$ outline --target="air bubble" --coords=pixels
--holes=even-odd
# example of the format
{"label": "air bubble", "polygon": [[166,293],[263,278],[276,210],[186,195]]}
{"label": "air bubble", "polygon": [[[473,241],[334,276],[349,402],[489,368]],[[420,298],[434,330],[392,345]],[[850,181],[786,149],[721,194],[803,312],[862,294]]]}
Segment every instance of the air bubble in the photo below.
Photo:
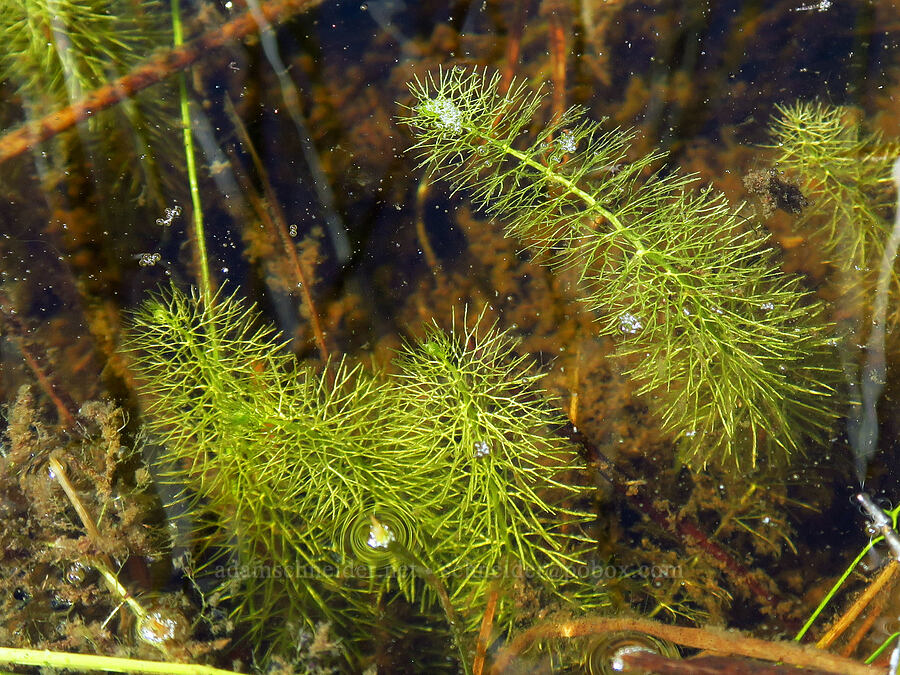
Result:
{"label": "air bubble", "polygon": [[188,625],[185,617],[175,610],[167,608],[159,608],[148,611],[137,625],[137,633],[140,639],[148,643],[156,645],[162,645],[177,640],[182,641],[188,636]]}
{"label": "air bubble", "polygon": [[388,549],[391,543],[396,542],[396,537],[388,525],[383,524],[372,515],[371,518],[371,523],[367,545],[375,549]]}
{"label": "air bubble", "polygon": [[421,103],[417,109],[420,113],[428,117],[439,129],[456,134],[460,134],[463,129],[463,114],[451,101],[444,98],[438,98],[436,99],[429,99]]}
{"label": "air bubble", "polygon": [[420,545],[415,530],[415,520],[412,514],[396,508],[388,509],[370,507],[359,511],[348,519],[341,528],[340,540],[342,554],[348,558],[373,567],[390,564],[394,555],[389,549],[390,544],[396,542],[400,547],[416,549]]}
{"label": "air bubble", "polygon": [[619,328],[624,333],[635,334],[644,327],[641,322],[634,314],[626,312],[619,317]]}
{"label": "air bubble", "polygon": [[67,582],[73,585],[79,585],[84,582],[86,575],[86,570],[84,565],[79,562],[74,562],[66,569],[65,578]]}
{"label": "air bubble", "polygon": [[560,150],[565,153],[574,153],[577,148],[577,143],[571,131],[564,131],[557,140],[557,144]]}
{"label": "air bubble", "polygon": [[621,631],[608,633],[594,640],[589,644],[587,654],[587,672],[593,675],[609,675],[625,670],[624,656],[637,652],[647,652],[662,655],[669,658],[679,658],[679,653],[676,647],[670,643],[660,638],[635,631]]}
{"label": "air bubble", "polygon": [[181,207],[176,204],[170,208],[169,207],[165,208],[165,216],[156,220],[157,225],[167,227],[171,225],[174,219],[181,215]]}

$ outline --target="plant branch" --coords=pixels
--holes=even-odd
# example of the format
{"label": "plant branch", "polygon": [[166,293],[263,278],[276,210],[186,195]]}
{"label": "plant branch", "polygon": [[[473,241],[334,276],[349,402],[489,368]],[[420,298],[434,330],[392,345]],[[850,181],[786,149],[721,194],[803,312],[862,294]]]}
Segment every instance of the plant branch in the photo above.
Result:
{"label": "plant branch", "polygon": [[769,664],[741,657],[711,656],[698,656],[685,659],[667,657],[653,652],[637,649],[616,655],[616,663],[623,665],[623,672],[636,673],[651,673],[655,675],[828,675],[834,671],[828,670],[801,668],[784,664]]}
{"label": "plant branch", "polygon": [[[194,227],[194,246],[198,257],[200,285],[202,296],[207,309],[211,309],[214,293],[206,243],[205,229],[196,166],[191,117],[185,72],[179,72],[178,77],[179,103],[182,127],[182,134],[192,207],[192,215]],[[176,49],[183,45],[183,28],[181,18],[179,0],[171,0],[171,10],[174,44]]]}
{"label": "plant branch", "polygon": [[482,675],[490,637],[499,594],[496,587],[492,587],[488,592],[487,602],[479,633],[476,644],[476,653],[472,668],[473,675]]}
{"label": "plant branch", "polygon": [[[253,209],[266,227],[271,237],[280,244],[288,258],[293,277],[290,291],[299,288],[308,309],[310,323],[320,358],[323,363],[328,363],[330,355],[320,317],[312,295],[313,281],[304,271],[296,245],[291,237],[284,213],[280,206],[265,167],[254,146],[246,127],[235,109],[229,97],[225,97],[225,109],[234,126],[244,150],[248,153],[259,178],[265,197],[265,204],[256,193],[245,174],[240,171],[234,171]],[[232,165],[237,169],[238,161],[235,153],[231,152]]]}
{"label": "plant branch", "polygon": [[738,631],[668,625],[645,619],[629,618],[587,617],[570,621],[547,621],[538,624],[520,634],[500,652],[491,671],[492,675],[499,675],[507,670],[515,657],[537,641],[549,639],[574,638],[619,631],[636,631],[654,636],[684,646],[718,653],[778,662],[843,675],[883,675],[883,669],[861,664],[853,660],[813,648],[782,641],[769,641],[752,637]]}
{"label": "plant branch", "polygon": [[[104,578],[110,591],[118,595],[122,602],[127,604],[139,622],[143,622],[148,616],[147,612],[121,583],[112,571],[113,562],[110,556],[103,552],[100,534],[95,522],[80,499],[74,487],[69,480],[65,468],[56,456],[51,456],[48,461],[50,467],[56,480],[62,488],[85,528],[88,538],[97,550],[96,554],[90,558],[90,564],[97,569]],[[168,652],[164,644],[153,644],[168,656]]]}
{"label": "plant branch", "polygon": [[865,591],[853,604],[828,630],[816,643],[817,647],[824,649],[829,647],[844,633],[888,583],[892,581],[900,568],[900,563],[892,559],[875,580],[867,587]]}
{"label": "plant branch", "polygon": [[229,671],[205,665],[150,661],[120,657],[114,657],[30,649],[0,647],[0,663],[60,669],[72,669],[79,672],[90,671],[101,671],[121,673],[151,673],[163,675],[236,675],[234,671]]}
{"label": "plant branch", "polygon": [[[239,40],[259,30],[259,26],[252,13],[248,11],[223,25],[206,33],[182,46],[160,52],[142,65],[111,83],[95,90],[80,100],[62,109],[27,123],[0,137],[0,164],[23,154],[40,143],[45,141],[87,119],[98,112],[113,106],[141,91],[188,67],[212,50],[218,49],[231,42]],[[279,23],[296,14],[321,4],[324,0],[271,0],[258,8],[269,23]]]}

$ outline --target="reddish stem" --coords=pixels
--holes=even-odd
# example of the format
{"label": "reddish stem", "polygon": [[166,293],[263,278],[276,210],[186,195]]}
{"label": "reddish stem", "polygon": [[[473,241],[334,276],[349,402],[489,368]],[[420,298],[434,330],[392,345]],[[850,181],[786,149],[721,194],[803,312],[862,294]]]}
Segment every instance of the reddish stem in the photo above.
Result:
{"label": "reddish stem", "polygon": [[[214,29],[179,47],[159,52],[142,65],[108,85],[98,88],[80,100],[58,111],[47,114],[42,118],[24,124],[0,138],[0,164],[12,158],[23,154],[31,148],[103,110],[113,106],[175,73],[185,69],[212,50],[218,49],[230,42],[237,41],[257,31],[259,27],[252,13],[248,11],[218,28]],[[283,21],[295,14],[320,4],[323,0],[270,0],[259,7],[267,22],[274,24]]]}
{"label": "reddish stem", "polygon": [[702,531],[698,525],[688,519],[680,518],[657,506],[652,498],[640,484],[628,480],[616,466],[583,434],[569,423],[563,432],[583,448],[588,464],[612,485],[618,495],[628,501],[631,505],[666,531],[675,535],[687,546],[693,546],[698,548],[736,582],[747,589],[761,602],[774,610],[783,601],[774,589],[774,581],[765,579],[773,589],[767,589],[754,574]]}
{"label": "reddish stem", "polygon": [[26,363],[34,375],[40,387],[51,400],[56,408],[60,419],[66,427],[73,428],[76,423],[76,406],[69,396],[58,386],[51,375],[40,363],[46,359],[40,348],[28,339],[28,331],[22,321],[17,315],[10,299],[0,291],[0,314],[2,322],[9,334],[16,342]]}

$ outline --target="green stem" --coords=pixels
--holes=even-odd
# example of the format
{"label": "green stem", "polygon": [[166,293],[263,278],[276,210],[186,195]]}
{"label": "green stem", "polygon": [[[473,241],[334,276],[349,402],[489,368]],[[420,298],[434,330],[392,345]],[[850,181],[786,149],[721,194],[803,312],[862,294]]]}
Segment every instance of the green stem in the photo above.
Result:
{"label": "green stem", "polygon": [[570,193],[580,198],[589,208],[593,209],[609,222],[617,232],[626,238],[634,248],[636,256],[646,256],[648,260],[662,268],[667,276],[675,277],[687,294],[695,298],[699,294],[694,286],[684,282],[682,279],[691,275],[673,270],[658,253],[648,249],[643,242],[624,226],[614,213],[602,207],[592,195],[579,187],[575,182],[557,173],[550,167],[538,162],[521,151],[517,150],[507,143],[498,142],[487,135],[482,135],[485,140],[498,146],[507,154],[517,159],[521,162],[545,175],[547,179],[561,186]]}
{"label": "green stem", "polygon": [[[540,163],[506,143],[498,143],[503,151],[519,160],[523,163],[541,172],[550,180],[561,185],[569,192],[579,197],[590,207],[595,209],[614,226],[617,231],[625,232],[625,228],[613,213],[597,205],[596,199],[589,193],[581,189],[571,180],[553,171],[550,167]],[[632,235],[625,234],[639,250],[643,249]],[[491,141],[489,136],[486,140]]]}
{"label": "green stem", "polygon": [[[794,641],[800,641],[852,572],[859,563],[868,553],[877,544],[884,540],[883,536],[871,540],[860,552],[833,586],[829,592],[823,599],[810,617],[794,638]],[[898,517],[900,517],[900,505],[893,510],[886,512],[890,516],[892,523],[892,527],[897,528]]]}
{"label": "green stem", "polygon": [[437,595],[450,628],[453,640],[459,652],[463,672],[467,675],[471,672],[471,666],[465,646],[465,639],[459,617],[453,605],[446,587],[443,582],[434,571],[405,546],[397,541],[392,541],[386,549],[399,560],[408,565],[417,573],[421,575],[425,582],[430,585]]}
{"label": "green stem", "polygon": [[79,672],[88,671],[103,671],[121,673],[145,673],[165,675],[235,675],[235,671],[229,671],[209,666],[202,665],[151,661],[125,658],[30,649],[0,647],[0,663],[27,666],[74,670]]}
{"label": "green stem", "polygon": [[707,325],[711,317],[705,303],[697,301],[703,297],[695,285],[689,283],[685,280],[692,274],[677,271],[671,268],[659,253],[647,248],[641,240],[623,224],[614,213],[599,205],[596,199],[588,192],[582,189],[573,181],[555,172],[552,168],[537,161],[506,143],[500,142],[479,131],[475,130],[485,141],[500,147],[503,152],[515,158],[524,164],[542,173],[549,180],[561,186],[570,193],[578,197],[589,207],[606,219],[614,229],[631,243],[637,256],[646,256],[647,259],[661,268],[666,276],[675,278],[682,289],[682,297],[691,298],[701,324]]}
{"label": "green stem", "polygon": [[[183,128],[183,138],[191,197],[196,245],[200,264],[200,284],[201,294],[206,308],[211,308],[213,299],[212,283],[208,258],[205,242],[205,233],[196,167],[186,77],[183,72],[178,75],[181,119]],[[171,7],[173,30],[174,46],[177,48],[183,45],[183,32],[180,11],[179,0],[172,0]]]}
{"label": "green stem", "polygon": [[893,643],[900,637],[900,632],[895,632],[888,636],[874,652],[869,657],[865,659],[864,663],[871,664]]}
{"label": "green stem", "polygon": [[882,537],[873,540],[866,545],[858,555],[851,563],[823,599],[810,617],[794,638],[798,643],[805,635],[825,608],[859,563],[874,546],[877,543],[884,539]]}

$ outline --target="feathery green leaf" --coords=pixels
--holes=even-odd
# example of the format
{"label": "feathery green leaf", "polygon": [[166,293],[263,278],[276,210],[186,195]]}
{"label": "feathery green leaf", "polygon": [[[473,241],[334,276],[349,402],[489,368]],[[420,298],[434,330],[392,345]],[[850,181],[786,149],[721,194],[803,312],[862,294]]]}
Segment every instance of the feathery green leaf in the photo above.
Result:
{"label": "feathery green leaf", "polygon": [[541,96],[514,82],[507,93],[499,93],[499,75],[456,68],[410,83],[413,102],[401,120],[411,128],[427,171],[449,181],[454,190],[469,189],[475,202],[502,223],[506,231],[559,268],[576,270],[583,282],[585,303],[600,313],[599,332],[620,337],[620,355],[628,357],[628,372],[642,384],[640,390],[653,398],[665,429],[680,440],[682,457],[696,467],[711,462],[752,468],[762,461],[783,461],[802,448],[807,436],[819,437],[836,415],[832,409],[833,350],[819,304],[794,279],[783,274],[761,236],[744,222],[722,197],[709,189],[691,191],[692,176],[652,169],[663,156],[654,153],[628,161],[629,131],[604,131],[574,107],[530,140],[522,137],[540,106]]}

